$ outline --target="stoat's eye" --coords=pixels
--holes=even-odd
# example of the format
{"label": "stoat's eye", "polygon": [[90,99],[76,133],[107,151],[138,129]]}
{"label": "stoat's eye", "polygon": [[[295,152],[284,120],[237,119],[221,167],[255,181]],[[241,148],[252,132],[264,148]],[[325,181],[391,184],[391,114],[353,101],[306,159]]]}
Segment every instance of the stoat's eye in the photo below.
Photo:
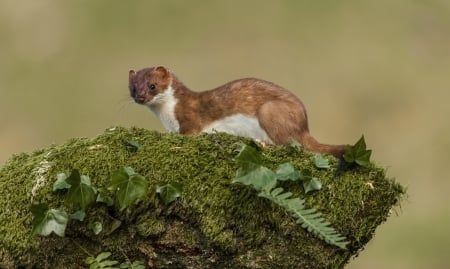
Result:
{"label": "stoat's eye", "polygon": [[133,85],[134,86],[129,87],[131,88],[131,92],[132,96],[135,96],[137,92],[137,87]]}
{"label": "stoat's eye", "polygon": [[151,84],[148,86],[150,90],[154,90],[156,88],[155,84]]}

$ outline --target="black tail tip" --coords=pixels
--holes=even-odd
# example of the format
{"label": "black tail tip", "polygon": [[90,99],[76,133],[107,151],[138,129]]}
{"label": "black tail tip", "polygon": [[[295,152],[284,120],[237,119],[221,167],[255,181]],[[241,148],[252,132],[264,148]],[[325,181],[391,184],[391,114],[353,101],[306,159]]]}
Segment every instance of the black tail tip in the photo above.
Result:
{"label": "black tail tip", "polygon": [[355,167],[356,164],[354,163],[350,163],[346,162],[343,156],[344,155],[341,155],[337,157],[338,160],[337,167],[334,174],[336,175],[334,176],[338,176],[341,174]]}

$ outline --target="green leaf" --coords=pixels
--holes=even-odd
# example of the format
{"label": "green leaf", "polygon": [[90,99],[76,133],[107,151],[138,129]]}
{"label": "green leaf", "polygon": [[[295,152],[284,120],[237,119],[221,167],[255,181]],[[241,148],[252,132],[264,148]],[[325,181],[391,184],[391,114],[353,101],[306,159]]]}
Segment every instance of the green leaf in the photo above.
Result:
{"label": "green leaf", "polygon": [[311,170],[307,169],[304,169],[300,170],[300,178],[302,181],[306,181],[311,179],[312,178],[312,174]]}
{"label": "green leaf", "polygon": [[322,155],[315,155],[314,158],[314,163],[317,168],[325,169],[329,169],[330,167],[329,160],[325,157]]}
{"label": "green leaf", "polygon": [[90,265],[96,262],[95,258],[91,256],[87,257],[85,260],[85,264]]}
{"label": "green leaf", "polygon": [[271,170],[261,165],[262,164],[260,153],[254,148],[241,143],[241,147],[238,154],[234,159],[240,166],[233,181],[233,183],[237,182],[246,185],[252,185],[256,190],[260,190],[264,188],[269,189],[273,188],[276,184],[276,177],[275,173]]}
{"label": "green leaf", "polygon": [[147,268],[144,262],[142,261],[135,261],[132,263],[129,261],[122,263],[120,266],[121,269],[145,269]]}
{"label": "green leaf", "polygon": [[133,152],[135,152],[139,150],[142,146],[139,142],[132,140],[128,140],[130,141],[126,141],[126,145],[129,150]]}
{"label": "green leaf", "polygon": [[108,206],[113,206],[114,204],[114,200],[110,194],[107,189],[103,188],[99,188],[98,190],[98,194],[96,200],[97,203],[104,203]]}
{"label": "green leaf", "polygon": [[53,232],[59,236],[64,238],[65,231],[68,221],[68,214],[61,210],[53,209],[49,209],[47,204],[38,204],[31,206],[31,211],[34,216],[32,223],[32,235],[36,235],[47,236]]}
{"label": "green leaf", "polygon": [[299,150],[302,148],[301,144],[297,141],[291,138],[289,138],[289,146],[298,151]]}
{"label": "green leaf", "polygon": [[148,192],[148,181],[142,176],[134,172],[134,170],[130,167],[124,167],[123,169],[115,171],[112,175],[111,183],[107,188],[116,192],[116,197],[119,204],[119,208],[121,211],[132,204],[138,200],[143,198]]}
{"label": "green leaf", "polygon": [[122,222],[120,220],[114,219],[113,220],[108,229],[107,233],[108,235],[111,234],[121,226]]}
{"label": "green leaf", "polygon": [[53,187],[53,191],[64,189],[68,189],[72,186],[66,182],[67,176],[65,173],[60,173],[58,174],[57,175],[57,180],[54,182]]}
{"label": "green leaf", "polygon": [[91,186],[90,179],[86,176],[80,176],[78,170],[73,170],[70,176],[66,180],[67,183],[71,185],[66,197],[66,201],[71,204],[79,205],[83,211],[86,211],[87,207],[95,201],[96,189]]}
{"label": "green leaf", "polygon": [[158,193],[161,199],[165,205],[167,205],[174,201],[179,197],[181,196],[182,188],[182,184],[181,184],[177,182],[173,182],[163,185],[157,185],[156,189],[156,193]]}
{"label": "green leaf", "polygon": [[119,262],[114,260],[105,260],[107,261],[103,261],[99,263],[100,268],[107,269],[120,268],[118,267],[113,267],[111,266],[119,264]]}
{"label": "green leaf", "polygon": [[355,161],[355,154],[352,146],[350,145],[346,145],[345,147],[345,151],[343,155],[345,162],[350,163],[354,163]]}
{"label": "green leaf", "polygon": [[85,264],[89,265],[90,267],[88,268],[93,269],[120,269],[119,267],[115,266],[113,266],[119,264],[119,262],[114,260],[106,260],[111,256],[111,252],[102,252],[96,257],[87,257],[85,260]]}
{"label": "green leaf", "polygon": [[367,150],[363,153],[359,154],[355,161],[358,165],[365,167],[369,167],[370,163],[370,158],[372,151],[373,150]]}
{"label": "green leaf", "polygon": [[367,150],[366,147],[366,143],[364,137],[363,135],[354,146],[347,145],[346,148],[345,152],[343,156],[343,157],[346,162],[350,164],[355,163],[359,165],[364,167],[368,167],[370,164],[370,158],[372,151],[373,150]]}
{"label": "green leaf", "polygon": [[276,178],[277,178],[275,173],[269,169],[263,166],[259,166],[255,165],[256,166],[252,166],[242,167],[238,169],[235,177],[232,182],[235,183],[237,182],[246,185],[252,185],[258,191],[265,188],[270,189],[274,187],[276,183]]}
{"label": "green leaf", "polygon": [[305,193],[307,193],[311,191],[319,190],[322,188],[322,184],[320,180],[314,177],[308,180],[305,180],[303,183],[303,188],[304,186]]}
{"label": "green leaf", "polygon": [[89,224],[88,227],[89,228],[93,231],[95,235],[96,235],[100,234],[103,230],[103,226],[101,222],[97,221],[94,222]]}
{"label": "green leaf", "polygon": [[84,175],[81,175],[80,177],[81,183],[82,183],[93,188],[95,191],[96,193],[97,191],[92,185],[91,181],[89,177]]}
{"label": "green leaf", "polygon": [[110,257],[113,254],[110,252],[103,252],[99,254],[98,255],[95,259],[96,261],[100,262]]}
{"label": "green leaf", "polygon": [[238,164],[245,167],[245,166],[250,165],[261,165],[262,163],[261,157],[259,152],[253,147],[246,145],[242,143],[241,145],[240,143],[240,149],[238,149],[238,153],[236,157],[234,159]]}
{"label": "green leaf", "polygon": [[79,210],[69,216],[71,217],[69,218],[80,221],[84,221],[85,217],[86,217],[86,213],[82,210]]}
{"label": "green leaf", "polygon": [[294,181],[300,178],[301,174],[289,163],[284,163],[280,165],[279,166],[276,172],[276,176],[278,180],[280,180],[284,181],[285,180],[289,180],[289,179]]}

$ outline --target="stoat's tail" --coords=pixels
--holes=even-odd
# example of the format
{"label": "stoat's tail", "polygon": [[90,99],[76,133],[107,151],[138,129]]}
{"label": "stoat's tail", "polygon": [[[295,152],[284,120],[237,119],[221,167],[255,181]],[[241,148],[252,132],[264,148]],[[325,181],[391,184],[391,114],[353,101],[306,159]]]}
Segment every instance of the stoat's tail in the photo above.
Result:
{"label": "stoat's tail", "polygon": [[307,132],[306,132],[300,136],[300,144],[307,150],[312,152],[329,154],[333,155],[338,158],[341,158],[345,151],[345,145],[334,145],[322,144],[320,143]]}

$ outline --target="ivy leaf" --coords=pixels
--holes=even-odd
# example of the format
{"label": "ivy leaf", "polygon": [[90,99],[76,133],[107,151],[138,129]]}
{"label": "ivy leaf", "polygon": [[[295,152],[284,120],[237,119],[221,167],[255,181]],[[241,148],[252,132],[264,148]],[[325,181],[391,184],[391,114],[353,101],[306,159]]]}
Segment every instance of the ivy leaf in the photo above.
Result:
{"label": "ivy leaf", "polygon": [[359,165],[364,167],[368,167],[370,164],[370,158],[372,151],[373,150],[367,150],[365,140],[363,135],[354,146],[347,145],[346,148],[345,152],[343,156],[344,160],[348,163],[355,163]]}
{"label": "ivy leaf", "polygon": [[120,220],[114,219],[113,220],[108,229],[107,235],[111,234],[112,233],[120,227],[122,223]]}
{"label": "ivy leaf", "polygon": [[139,199],[141,199],[147,194],[148,190],[148,181],[142,176],[134,172],[134,170],[130,167],[124,167],[123,169],[115,171],[112,175],[112,179],[108,189],[116,192],[116,197],[119,204],[119,208],[121,211]]}
{"label": "ivy leaf", "polygon": [[325,157],[321,155],[315,155],[314,158],[314,163],[317,168],[324,169],[329,169],[330,167],[329,160]]}
{"label": "ivy leaf", "polygon": [[256,190],[267,189],[272,189],[276,184],[276,174],[269,169],[261,165],[262,164],[260,153],[253,147],[242,144],[241,148],[238,154],[234,159],[240,166],[236,173],[233,183],[239,182],[245,185],[252,185]]}
{"label": "ivy leaf", "polygon": [[68,221],[68,215],[65,211],[54,209],[49,209],[47,204],[37,204],[31,206],[31,211],[34,217],[32,224],[32,235],[36,235],[47,236],[53,232],[60,237],[64,237],[65,231]]}
{"label": "ivy leaf", "polygon": [[133,152],[135,152],[139,150],[142,146],[139,142],[132,140],[128,140],[130,141],[126,141],[126,145],[129,150]]}
{"label": "ivy leaf", "polygon": [[300,178],[301,174],[289,163],[284,163],[280,165],[279,164],[278,170],[277,168],[276,175],[277,179],[282,181],[289,180],[289,179],[294,181]]}
{"label": "ivy leaf", "polygon": [[92,187],[89,177],[85,176],[80,176],[78,170],[73,170],[70,176],[66,180],[67,183],[71,185],[71,186],[67,194],[66,201],[72,204],[79,205],[83,211],[86,211],[86,208],[95,201],[96,189]]}
{"label": "ivy leaf", "polygon": [[300,179],[303,181],[307,181],[311,179],[312,178],[312,174],[311,170],[307,169],[304,169],[300,170]]}
{"label": "ivy leaf", "polygon": [[71,217],[69,218],[80,221],[84,221],[85,217],[86,217],[86,213],[82,210],[79,210],[69,216]]}
{"label": "ivy leaf", "polygon": [[108,190],[103,188],[99,188],[98,190],[98,194],[96,200],[96,202],[100,203],[104,203],[108,206],[110,206],[114,205],[114,201],[112,197],[108,191]]}
{"label": "ivy leaf", "polygon": [[100,234],[103,230],[103,226],[101,222],[97,221],[94,222],[89,224],[88,227],[89,228],[93,231],[95,235],[96,235]]}
{"label": "ivy leaf", "polygon": [[177,182],[174,182],[163,185],[157,185],[156,189],[156,193],[158,193],[161,199],[165,205],[167,205],[174,201],[179,197],[181,196],[182,188],[182,184]]}
{"label": "ivy leaf", "polygon": [[262,163],[261,157],[259,152],[253,147],[246,145],[242,143],[243,144],[240,144],[241,148],[238,150],[239,152],[237,156],[234,159],[239,165],[244,166],[248,166],[261,165]]}
{"label": "ivy leaf", "polygon": [[319,190],[322,188],[322,184],[320,180],[314,177],[310,179],[303,182],[303,186],[305,191],[305,194],[311,191]]}
{"label": "ivy leaf", "polygon": [[297,141],[291,138],[289,138],[289,146],[294,149],[298,151],[299,150],[302,148],[301,144]]}
{"label": "ivy leaf", "polygon": [[57,175],[57,180],[54,182],[53,187],[53,191],[65,189],[69,189],[71,186],[71,185],[67,183],[66,178],[67,180],[67,175],[64,173],[60,173],[58,174]]}
{"label": "ivy leaf", "polygon": [[256,166],[252,166],[242,167],[238,169],[235,177],[232,182],[235,183],[237,182],[246,185],[252,185],[257,190],[265,189],[269,189],[273,188],[276,184],[276,179],[277,177],[275,173],[269,169],[263,166],[259,166],[255,165]]}

